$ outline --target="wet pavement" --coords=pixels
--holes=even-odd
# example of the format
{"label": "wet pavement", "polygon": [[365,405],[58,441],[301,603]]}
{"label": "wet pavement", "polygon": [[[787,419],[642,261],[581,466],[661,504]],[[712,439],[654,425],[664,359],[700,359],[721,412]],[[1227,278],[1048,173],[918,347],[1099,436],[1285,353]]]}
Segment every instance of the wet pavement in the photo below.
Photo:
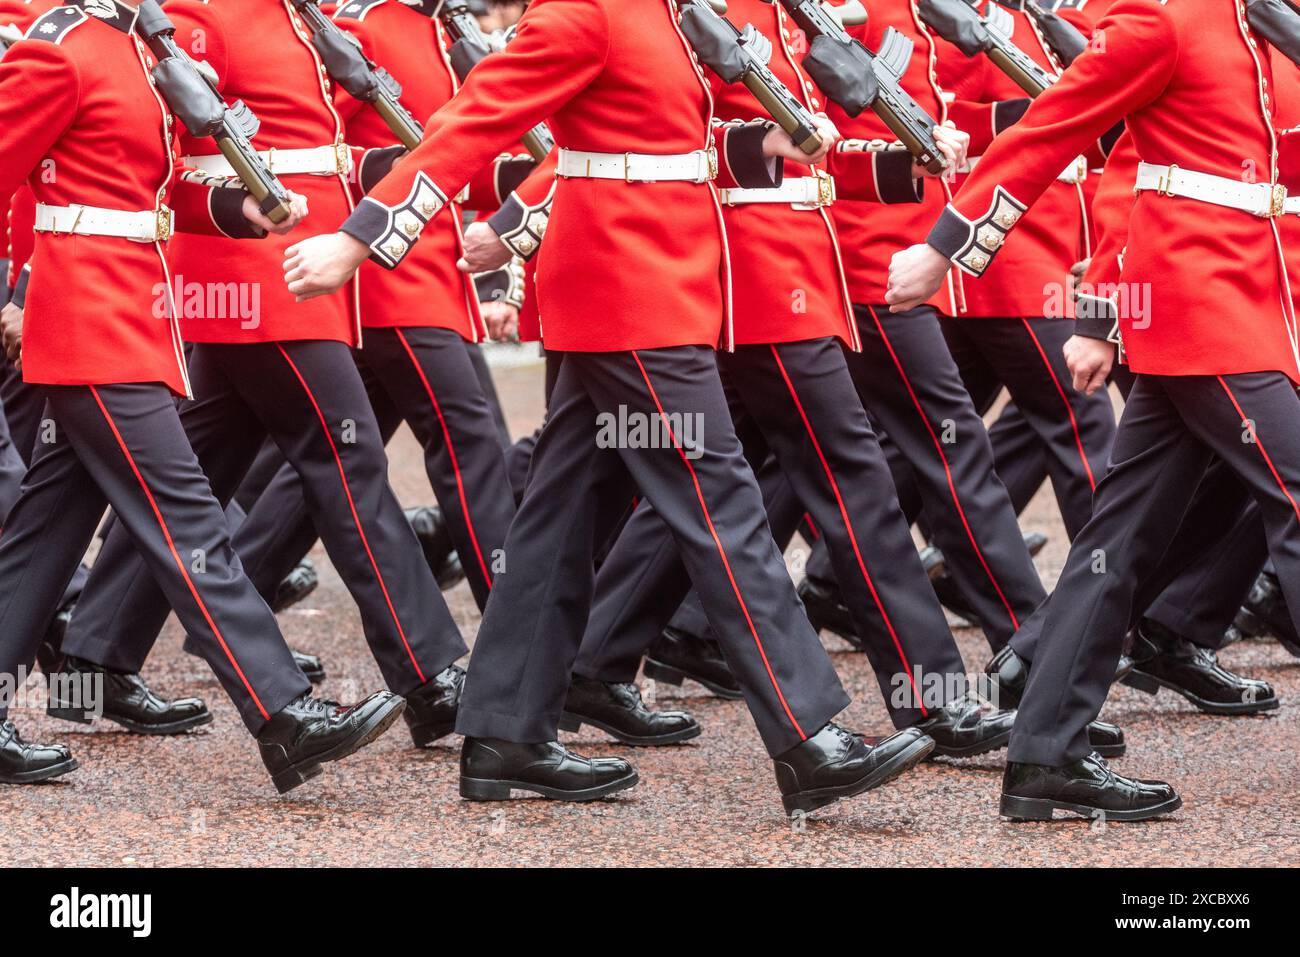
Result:
{"label": "wet pavement", "polygon": [[[1283,865],[1300,865],[1300,814],[1293,799],[1300,774],[1300,663],[1273,642],[1244,642],[1221,656],[1226,666],[1272,682],[1284,704],[1268,718],[1205,717],[1169,691],[1153,698],[1124,687],[1115,689],[1102,716],[1125,727],[1130,753],[1114,764],[1122,772],[1176,782],[1186,803],[1174,817],[1150,824],[1101,826],[1082,820],[1048,825],[1003,823],[996,814],[1003,754],[922,766],[887,787],[838,804],[793,824],[783,816],[771,769],[742,703],[721,701],[689,682],[683,693],[648,683],[646,693],[668,706],[689,708],[704,726],[699,739],[668,749],[621,749],[590,728],[563,738],[590,754],[630,756],[641,774],[641,785],[608,801],[574,805],[535,800],[476,805],[458,799],[456,740],[424,751],[414,750],[402,721],[379,741],[286,796],[276,797],[252,742],[203,663],[180,652],[181,631],[172,620],[145,674],[165,694],[203,696],[217,712],[212,726],[179,738],[133,737],[104,722],[87,730],[50,719],[37,710],[16,710],[13,715],[28,740],[60,740],[73,747],[82,769],[49,785],[0,789],[0,865],[574,865]],[[315,596],[280,617],[290,644],[323,656],[330,673],[323,692],[344,701],[382,686],[346,591],[319,548],[313,553],[323,581]],[[867,734],[891,730],[866,659],[832,636],[823,638],[854,700],[842,723]],[[516,436],[533,428],[540,413],[540,365],[498,371],[498,380]],[[404,431],[390,447],[394,485],[408,505],[430,499],[417,446]],[[1055,580],[1066,547],[1051,492],[1038,495],[1023,523],[1052,536],[1038,563],[1046,581]],[[479,616],[463,583],[447,595],[457,619],[471,642]],[[963,627],[957,637],[969,669],[981,668],[989,653],[981,634]]]}

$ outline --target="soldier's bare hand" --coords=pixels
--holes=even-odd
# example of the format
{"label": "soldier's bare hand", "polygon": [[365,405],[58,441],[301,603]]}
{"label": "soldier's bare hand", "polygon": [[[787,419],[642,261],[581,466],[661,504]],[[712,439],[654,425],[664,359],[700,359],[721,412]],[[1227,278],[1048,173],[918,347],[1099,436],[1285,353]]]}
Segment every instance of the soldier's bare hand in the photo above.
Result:
{"label": "soldier's bare hand", "polygon": [[514,339],[518,329],[519,309],[512,304],[496,300],[480,303],[480,311],[487,326],[490,339],[494,341],[508,341]]}
{"label": "soldier's bare hand", "polygon": [[924,303],[937,292],[951,265],[949,261],[930,245],[921,243],[895,253],[891,260],[888,277],[888,287],[885,298],[892,312],[901,312]]}
{"label": "soldier's bare hand", "polygon": [[924,176],[946,176],[959,170],[966,165],[970,140],[969,134],[956,128],[952,122],[933,127],[932,133],[936,144],[948,163],[948,169],[941,173],[932,173],[918,165],[914,165],[914,173],[917,178]]}
{"label": "soldier's bare hand", "polygon": [[763,154],[770,158],[780,158],[806,164],[821,163],[839,138],[839,132],[832,122],[824,116],[818,114],[814,118],[821,145],[815,153],[808,154],[792,141],[791,137],[780,128],[775,126],[768,131],[763,141]]}
{"label": "soldier's bare hand", "polygon": [[457,268],[463,272],[472,273],[486,272],[499,268],[509,262],[513,255],[511,251],[501,240],[497,233],[485,221],[476,221],[464,230],[464,253],[457,263]]}
{"label": "soldier's bare hand", "polygon": [[10,361],[17,369],[21,369],[21,348],[24,310],[11,302],[5,305],[0,312],[0,326],[2,333],[5,354]]}
{"label": "soldier's bare hand", "polygon": [[353,275],[361,263],[368,257],[369,249],[363,243],[344,233],[336,232],[314,236],[287,248],[284,263],[285,278],[289,291],[300,301],[331,293],[342,287]]}
{"label": "soldier's bare hand", "polygon": [[1079,284],[1082,282],[1092,260],[1088,258],[1075,263],[1071,268],[1067,283],[1068,291],[1071,301],[1077,296]]}
{"label": "soldier's bare hand", "polygon": [[242,208],[243,215],[249,222],[265,231],[279,235],[287,234],[306,218],[308,211],[308,200],[302,195],[289,191],[290,207],[290,216],[282,223],[275,223],[261,211],[257,202],[251,195],[245,197]]}
{"label": "soldier's bare hand", "polygon": [[1113,343],[1104,340],[1074,335],[1069,338],[1063,348],[1064,357],[1072,376],[1074,389],[1090,396],[1104,386],[1114,363],[1116,350]]}

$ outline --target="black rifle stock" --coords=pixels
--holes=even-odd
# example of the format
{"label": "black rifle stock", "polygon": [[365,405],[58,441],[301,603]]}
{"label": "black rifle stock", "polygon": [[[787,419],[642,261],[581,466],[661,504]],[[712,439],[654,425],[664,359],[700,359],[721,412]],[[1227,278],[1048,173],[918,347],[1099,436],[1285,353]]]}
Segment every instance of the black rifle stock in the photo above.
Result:
{"label": "black rifle stock", "polygon": [[998,7],[990,7],[988,16],[984,18],[964,0],[919,0],[918,9],[920,19],[944,39],[955,45],[968,57],[984,54],[1032,98],[1038,96],[1052,84],[1054,79],[1011,41],[1008,25],[1015,23],[1011,14]]}
{"label": "black rifle stock", "polygon": [[411,151],[418,146],[423,136],[423,128],[400,103],[401,87],[389,73],[366,56],[356,38],[342,29],[320,9],[317,0],[291,0],[292,5],[304,19],[312,35],[312,43],[328,73],[348,94],[374,108],[400,142]]}
{"label": "black rifle stock", "polygon": [[[464,82],[470,71],[474,67],[493,51],[492,46],[472,12],[467,0],[445,0],[438,9],[437,13],[453,42],[449,55],[450,62],[460,81]],[[547,126],[543,122],[523,135],[522,142],[535,161],[541,163],[554,147],[554,140]]]}
{"label": "black rifle stock", "polygon": [[766,65],[771,51],[770,42],[749,24],[743,31],[715,11],[707,0],[691,0],[681,8],[680,26],[701,61],[728,83],[740,82],[751,92],[768,113],[806,154],[815,154],[822,146],[822,138],[817,132],[815,118]]}
{"label": "black rifle stock", "polygon": [[880,50],[875,54],[845,31],[838,17],[829,12],[819,0],[779,0],[809,41],[809,52],[801,63],[824,93],[851,116],[856,116],[869,106],[921,165],[934,174],[942,174],[949,166],[932,135],[937,122],[902,88],[901,78],[909,63],[913,47],[912,41],[895,29],[889,27],[883,36]]}
{"label": "black rifle stock", "polygon": [[156,0],[141,0],[135,28],[158,61],[151,72],[160,94],[193,137],[212,137],[244,186],[257,201],[262,212],[274,223],[284,222],[291,213],[290,196],[249,141],[259,128],[259,120],[241,100],[228,107],[218,91],[214,77],[202,69],[174,42],[174,26]]}
{"label": "black rifle stock", "polygon": [[1246,0],[1246,18],[1251,27],[1270,44],[1295,63],[1300,64],[1300,11],[1288,0]]}

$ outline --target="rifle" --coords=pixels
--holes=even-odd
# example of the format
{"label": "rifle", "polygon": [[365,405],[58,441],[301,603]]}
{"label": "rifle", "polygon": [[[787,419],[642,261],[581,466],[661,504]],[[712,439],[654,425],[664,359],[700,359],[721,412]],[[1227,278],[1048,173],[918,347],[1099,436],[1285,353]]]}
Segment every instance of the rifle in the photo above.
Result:
{"label": "rifle", "polygon": [[726,83],[741,82],[806,154],[816,154],[823,142],[817,131],[815,118],[770,70],[767,65],[771,52],[771,43],[749,23],[741,30],[715,11],[709,0],[690,0],[681,7],[680,27],[701,61],[712,69]]}
{"label": "rifle", "polygon": [[1047,45],[1064,67],[1069,66],[1087,47],[1088,41],[1075,26],[1052,11],[1045,10],[1032,0],[1025,0],[1023,9],[1038,29]]}
{"label": "rifle", "polygon": [[216,76],[208,65],[195,63],[174,41],[174,26],[156,0],[140,0],[135,28],[158,61],[150,72],[161,95],[192,136],[212,138],[247,190],[258,202],[260,210],[274,223],[284,222],[291,213],[291,202],[287,191],[250,143],[261,122],[241,100],[228,107],[218,91]]}
{"label": "rifle", "polygon": [[913,42],[891,26],[885,31],[879,51],[875,54],[845,31],[839,18],[816,0],[779,0],[809,40],[809,52],[801,63],[824,93],[853,117],[869,106],[921,164],[931,173],[941,174],[949,165],[932,136],[937,124],[901,86],[901,78],[910,60]]}
{"label": "rifle", "polygon": [[984,54],[1032,98],[1038,96],[1054,82],[1054,78],[1040,67],[1011,41],[1010,36],[1014,26],[1014,17],[1004,9],[990,4],[987,16],[983,17],[964,0],[919,0],[918,11],[921,20],[933,29],[937,34],[955,45],[968,57]]}
{"label": "rifle", "polygon": [[342,29],[320,9],[317,0],[291,0],[292,5],[305,20],[312,34],[311,41],[328,73],[349,95],[371,105],[379,114],[391,131],[408,150],[416,149],[423,137],[423,128],[400,103],[401,86],[386,70],[378,66],[365,55],[357,39]]}
{"label": "rifle", "polygon": [[[471,69],[493,52],[493,44],[483,32],[467,0],[444,0],[437,10],[437,14],[453,41],[449,56],[452,67],[460,81],[464,82]],[[541,163],[554,147],[554,140],[547,126],[542,122],[522,136],[522,143],[535,161]]]}

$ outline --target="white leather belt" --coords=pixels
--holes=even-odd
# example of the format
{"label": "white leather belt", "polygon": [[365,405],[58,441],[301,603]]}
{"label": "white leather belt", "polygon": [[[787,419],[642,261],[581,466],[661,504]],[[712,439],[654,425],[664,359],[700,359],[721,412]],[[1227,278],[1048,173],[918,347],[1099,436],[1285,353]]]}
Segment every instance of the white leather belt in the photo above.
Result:
{"label": "white leather belt", "polygon": [[1233,178],[1181,169],[1175,165],[1167,166],[1139,163],[1134,192],[1153,191],[1162,195],[1184,197],[1215,205],[1246,211],[1256,216],[1269,218],[1278,216],[1290,211],[1299,211],[1294,206],[1289,210],[1285,186],[1269,183],[1247,183]]}
{"label": "white leather belt", "polygon": [[[1058,181],[1070,184],[1076,184],[1085,180],[1089,172],[1086,159],[1080,156],[1056,177]],[[975,168],[981,157],[968,158],[966,167],[961,172],[970,172]]]}
{"label": "white leather belt", "polygon": [[799,177],[784,180],[780,186],[773,188],[727,188],[719,190],[719,197],[722,204],[730,206],[758,203],[773,203],[788,204],[796,210],[814,210],[830,205],[836,198],[834,180],[831,176],[823,174],[819,176]]}
{"label": "white leather belt", "polygon": [[[345,144],[338,144],[313,148],[293,149],[271,149],[258,152],[270,171],[277,175],[301,174],[324,175],[347,174],[351,165],[351,155]],[[234,169],[222,154],[200,156],[186,156],[183,161],[186,165],[215,176],[230,177],[236,176]]]}
{"label": "white leather belt", "polygon": [[166,241],[172,235],[173,211],[164,206],[157,210],[131,212],[75,204],[64,207],[59,207],[38,203],[35,212],[35,231],[42,232],[116,237],[138,242]]}
{"label": "white leather belt", "polygon": [[702,183],[714,180],[717,172],[717,158],[715,149],[697,150],[690,153],[663,155],[632,153],[601,153],[560,148],[558,156],[557,175],[563,178],[594,178],[641,182],[684,181]]}

